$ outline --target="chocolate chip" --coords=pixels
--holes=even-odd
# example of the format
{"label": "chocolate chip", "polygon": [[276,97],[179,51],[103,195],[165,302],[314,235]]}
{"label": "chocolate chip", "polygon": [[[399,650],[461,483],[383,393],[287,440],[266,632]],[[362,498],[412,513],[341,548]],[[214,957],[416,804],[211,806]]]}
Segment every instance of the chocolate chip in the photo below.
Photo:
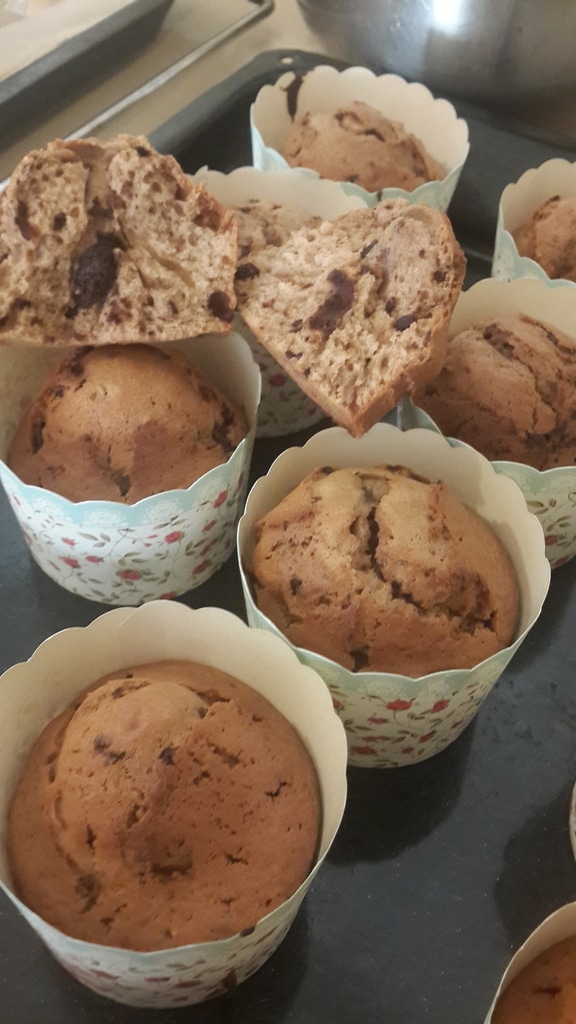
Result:
{"label": "chocolate chip", "polygon": [[37,229],[28,221],[28,206],[24,201],[19,200],[15,219],[16,225],[25,240],[32,240],[38,233]]}
{"label": "chocolate chip", "polygon": [[403,331],[407,329],[414,323],[417,321],[417,316],[414,314],[406,314],[399,317],[394,323],[394,328],[399,331]]}
{"label": "chocolate chip", "polygon": [[136,147],[136,151],[140,157],[149,157],[151,154],[150,150],[149,150],[145,147],[141,145],[137,145]]}
{"label": "chocolate chip", "polygon": [[119,469],[112,474],[112,479],[118,488],[121,497],[126,497],[131,487],[131,478],[123,470]]}
{"label": "chocolate chip", "polygon": [[368,647],[361,647],[350,651],[350,656],[353,662],[353,670],[357,672],[368,667],[369,665]]}
{"label": "chocolate chip", "polygon": [[354,283],[343,270],[335,269],[329,273],[327,279],[332,288],[332,292],[316,311],[309,319],[309,324],[312,329],[321,331],[326,338],[332,333],[343,316],[352,306],[354,294]]}
{"label": "chocolate chip", "polygon": [[293,595],[297,594],[300,589],[301,589],[302,585],[302,580],[295,577],[292,577],[289,582],[290,590]]}
{"label": "chocolate chip", "polygon": [[174,765],[174,757],[173,759],[174,752],[173,748],[169,747],[165,747],[160,753],[159,758],[162,764],[167,765]]}
{"label": "chocolate chip", "polygon": [[43,417],[39,417],[33,420],[31,428],[31,443],[32,453],[35,454],[42,448],[43,442],[43,432],[45,425],[45,421]]}
{"label": "chocolate chip", "polygon": [[71,294],[76,309],[87,309],[97,304],[103,303],[116,281],[117,273],[116,256],[115,249],[122,248],[116,236],[109,234],[101,234],[93,245],[89,246],[80,256],[72,273]]}
{"label": "chocolate chip", "polygon": [[60,231],[65,226],[67,218],[65,212],[59,212],[54,216],[53,221],[53,231]]}
{"label": "chocolate chip", "polygon": [[208,298],[208,307],[212,315],[226,323],[231,323],[234,319],[234,312],[231,306],[230,297],[226,292],[220,291],[214,291]]}
{"label": "chocolate chip", "polygon": [[239,281],[252,279],[259,276],[260,271],[253,263],[247,262],[238,267],[235,273],[235,279]]}

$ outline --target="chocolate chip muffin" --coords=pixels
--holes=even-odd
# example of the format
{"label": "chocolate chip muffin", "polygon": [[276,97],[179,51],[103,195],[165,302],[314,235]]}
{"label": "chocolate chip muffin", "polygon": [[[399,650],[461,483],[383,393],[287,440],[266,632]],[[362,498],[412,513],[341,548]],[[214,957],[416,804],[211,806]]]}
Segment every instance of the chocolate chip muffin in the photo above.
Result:
{"label": "chocolate chip muffin", "polygon": [[361,101],[354,101],[347,107],[325,112],[300,112],[296,114],[283,147],[283,155],[291,166],[309,168],[326,178],[338,181],[352,182],[371,192],[393,187],[411,191],[430,180],[442,180],[446,171],[427,151],[424,144],[398,122],[387,117],[371,105]]}
{"label": "chocolate chip muffin", "polygon": [[145,951],[226,938],[251,927],[293,893],[308,874],[316,857],[321,814],[317,776],[309,755],[291,724],[262,695],[221,670],[187,661],[164,661],[127,668],[97,681],[44,729],[29,755],[11,801],[8,822],[9,857],[17,895],[35,912],[68,935],[88,941]]}
{"label": "chocolate chip muffin", "polygon": [[316,468],[256,524],[253,551],[247,570],[256,604],[296,646],[317,652],[351,670],[396,673],[412,677],[449,669],[470,668],[511,643],[515,634],[519,608],[518,582],[510,557],[489,524],[443,483],[427,480],[400,466],[382,466],[373,468]]}
{"label": "chocolate chip muffin", "polygon": [[225,462],[246,435],[248,429],[243,411],[235,407],[179,350],[138,344],[76,349],[57,365],[24,415],[9,448],[7,463],[23,482],[52,490],[72,501],[107,500],[132,504],[143,498],[169,490],[187,488],[210,469]]}
{"label": "chocolate chip muffin", "polygon": [[58,139],[22,158],[0,198],[0,342],[57,345],[99,344],[176,340],[211,332],[227,333],[232,327],[235,303],[233,281],[236,262],[236,225],[232,214],[186,176],[174,158],[157,153],[144,136],[120,135],[108,141],[89,139],[67,142]]}
{"label": "chocolate chip muffin", "polygon": [[571,1024],[576,1018],[576,937],[572,936],[557,943],[543,952],[513,979],[500,998],[492,1015],[492,1024]]}
{"label": "chocolate chip muffin", "polygon": [[552,326],[521,313],[514,313],[500,318],[488,318],[467,327],[449,339],[446,361],[438,377],[413,397],[416,404],[426,411],[445,435],[466,442],[490,459],[520,462],[541,470],[573,465],[576,461],[576,341]]}

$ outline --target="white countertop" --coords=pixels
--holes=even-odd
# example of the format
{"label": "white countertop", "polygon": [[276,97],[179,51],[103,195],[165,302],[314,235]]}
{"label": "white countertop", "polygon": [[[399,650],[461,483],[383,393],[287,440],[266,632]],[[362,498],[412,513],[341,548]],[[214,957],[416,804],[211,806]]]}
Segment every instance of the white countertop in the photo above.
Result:
{"label": "white countertop", "polygon": [[[201,43],[239,18],[251,6],[244,0],[175,0],[155,41],[119,71],[20,138],[13,144],[0,151],[0,180],[8,176],[21,157],[31,149],[42,146],[52,139],[71,134],[194,49]],[[151,94],[119,113],[91,133],[105,138],[121,132],[148,134],[174,114],[218,82],[232,74],[262,52],[278,49],[298,49],[323,53],[326,49],[305,24],[296,0],[276,0],[273,12],[241,29]],[[524,119],[536,125],[576,138],[576,97],[564,96],[556,101],[533,106],[521,112]]]}

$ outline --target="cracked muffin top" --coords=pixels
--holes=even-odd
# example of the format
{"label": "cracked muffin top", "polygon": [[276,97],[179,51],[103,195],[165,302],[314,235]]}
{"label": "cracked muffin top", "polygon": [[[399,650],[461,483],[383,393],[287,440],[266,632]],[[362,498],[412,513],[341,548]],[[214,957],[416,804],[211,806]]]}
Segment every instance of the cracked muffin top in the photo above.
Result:
{"label": "cracked muffin top", "polygon": [[173,157],[158,153],[144,136],[123,135],[107,140],[54,141],[26,155],[16,167],[0,199],[0,343],[46,344],[60,346],[177,340],[205,333],[229,333],[234,319],[237,231],[234,217],[201,186],[194,185]]}
{"label": "cracked muffin top", "polygon": [[377,671],[416,677],[438,671],[472,667],[514,640],[519,608],[518,584],[510,556],[488,523],[443,483],[426,480],[402,466],[336,469],[329,466],[315,469],[256,524],[254,547],[248,571],[256,604],[296,646],[312,650],[356,672]]}
{"label": "cracked muffin top", "polygon": [[529,218],[512,233],[520,256],[531,258],[538,263],[551,279],[566,279],[576,282],[576,196],[561,196],[557,195],[549,198],[539,205]]}
{"label": "cracked muffin top", "polygon": [[576,461],[576,341],[552,326],[520,313],[516,313],[499,318],[483,320],[464,329],[449,340],[446,361],[438,377],[414,397],[414,401],[430,415],[444,435],[466,442],[491,460],[512,460],[541,470],[574,465]]}
{"label": "cracked muffin top", "polygon": [[65,711],[47,725],[31,750],[11,801],[8,826],[9,857],[17,893],[30,908],[63,932],[83,940],[145,951],[225,938],[250,928],[292,894],[309,873],[316,856],[320,824],[320,799],[316,772],[301,739],[285,717],[255,690],[219,669],[186,661],[161,661],[117,671],[93,684]]}
{"label": "cracked muffin top", "polygon": [[50,374],[35,401],[24,414],[9,449],[7,463],[24,483],[50,489],[71,501],[106,500],[132,504],[148,496],[172,489],[185,489],[216,465],[223,464],[248,432],[244,416],[181,351],[148,345],[111,346],[74,349]]}

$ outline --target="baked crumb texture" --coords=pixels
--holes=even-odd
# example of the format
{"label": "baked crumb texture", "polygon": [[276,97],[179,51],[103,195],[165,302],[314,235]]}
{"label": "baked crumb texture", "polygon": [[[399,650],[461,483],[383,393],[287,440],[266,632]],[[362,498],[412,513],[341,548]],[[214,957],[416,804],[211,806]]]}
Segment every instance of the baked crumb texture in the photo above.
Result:
{"label": "baked crumb texture", "polygon": [[255,525],[255,543],[249,572],[256,604],[295,645],[315,651],[354,671],[382,671],[414,677],[437,671],[471,667],[512,642],[518,618],[518,585],[510,557],[486,521],[468,507],[443,483],[426,481],[404,467],[384,466],[371,469],[318,467]]}
{"label": "baked crumb texture", "polygon": [[445,359],[447,326],[463,282],[466,262],[447,217],[431,208],[399,199],[346,213],[339,218],[293,232],[282,246],[268,246],[240,262],[235,276],[239,311],[255,335],[282,367],[325,413],[355,436],[361,435],[395,406],[400,397],[437,376]]}
{"label": "baked crumb texture", "polygon": [[9,818],[9,855],[17,893],[37,913],[69,935],[89,941],[139,950],[150,950],[221,939],[250,928],[293,893],[313,866],[319,837],[320,813],[317,777],[308,753],[291,725],[265,698],[233,677],[210,667],[179,661],[148,664],[114,673],[80,696],[75,705],[50,723],[34,746],[12,800]]}
{"label": "baked crumb texture", "polygon": [[530,218],[512,233],[520,256],[531,258],[541,266],[551,279],[566,279],[576,282],[576,196],[562,196],[557,195],[551,197],[538,206]]}
{"label": "baked crumb texture", "polygon": [[107,142],[91,139],[67,142],[59,140],[26,155],[14,171],[0,199],[0,341],[55,345],[94,344],[175,340],[210,332],[229,333],[233,323],[237,228],[233,216],[201,187],[193,184],[173,158],[156,152],[145,137],[120,135]]}

